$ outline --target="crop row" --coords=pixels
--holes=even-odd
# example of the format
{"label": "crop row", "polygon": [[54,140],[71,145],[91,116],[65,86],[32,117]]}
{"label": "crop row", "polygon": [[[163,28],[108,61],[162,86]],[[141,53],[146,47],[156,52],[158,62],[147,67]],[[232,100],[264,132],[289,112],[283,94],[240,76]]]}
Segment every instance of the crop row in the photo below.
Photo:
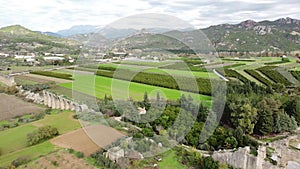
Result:
{"label": "crop row", "polygon": [[236,71],[231,69],[225,69],[224,72],[225,72],[225,76],[228,77],[232,77],[238,79],[244,83],[248,83],[249,81],[249,80]]}
{"label": "crop row", "polygon": [[300,71],[291,71],[291,73],[299,82],[300,80]]}
{"label": "crop row", "polygon": [[[171,76],[169,75],[156,73],[144,72],[140,72],[124,69],[118,69],[117,73],[113,71],[97,70],[96,75],[102,76],[119,79],[134,82],[150,85],[162,87],[179,90],[196,93],[208,95],[211,95],[211,80],[202,78],[198,78],[188,77],[176,75]],[[195,83],[191,83],[196,80],[196,85],[192,85],[195,84]]]}
{"label": "crop row", "polygon": [[268,77],[270,79],[276,83],[280,83],[285,85],[288,86],[292,84],[292,83],[287,80],[286,78],[277,71],[275,70],[276,68],[276,66],[265,66],[258,69],[258,70]]}
{"label": "crop row", "polygon": [[72,75],[70,74],[62,73],[47,71],[34,71],[29,73],[34,74],[46,76],[58,78],[70,80],[72,80]]}
{"label": "crop row", "polygon": [[256,71],[252,69],[248,69],[244,70],[244,71],[259,81],[267,86],[272,86],[272,83],[267,79],[262,76]]}

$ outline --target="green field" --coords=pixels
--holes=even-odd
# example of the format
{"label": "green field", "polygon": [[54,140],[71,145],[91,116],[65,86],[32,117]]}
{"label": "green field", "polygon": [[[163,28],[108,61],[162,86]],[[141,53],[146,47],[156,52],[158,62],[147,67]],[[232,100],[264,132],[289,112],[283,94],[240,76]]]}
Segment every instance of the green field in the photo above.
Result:
{"label": "green field", "polygon": [[68,111],[66,111],[64,112],[55,114],[47,115],[44,119],[34,122],[34,125],[39,126],[51,125],[52,126],[57,128],[60,134],[62,134],[66,133],[70,131],[77,130],[75,129],[81,128],[79,121],[72,118],[73,113]]}
{"label": "green field", "polygon": [[34,159],[39,157],[43,155],[46,155],[56,150],[57,148],[48,141],[47,141],[40,144],[25,148],[15,152],[5,155],[0,156],[0,167],[3,166],[8,166],[11,162],[19,157],[30,157],[30,159]]}
{"label": "green field", "polygon": [[[60,85],[62,86],[77,91],[93,96],[100,98],[104,98],[105,94],[112,95],[112,86],[113,88],[114,95],[121,99],[128,99],[126,92],[129,91],[129,96],[136,100],[141,100],[146,91],[150,97],[155,98],[158,91],[161,95],[165,94],[166,98],[171,100],[175,100],[179,99],[182,94],[185,94],[186,96],[190,95],[196,100],[201,100],[210,102],[211,97],[210,96],[194,94],[195,93],[182,92],[178,90],[169,89],[165,88],[142,84],[115,79],[100,76],[86,75],[77,75],[74,82],[66,83]],[[129,88],[126,87],[129,86]]]}
{"label": "green field", "polygon": [[[136,65],[115,64],[112,63],[108,63],[104,64],[100,64],[100,68],[110,68],[121,69],[125,69],[135,71],[142,71],[152,73],[168,74],[173,75],[192,76],[206,78],[217,78],[218,76],[211,72],[207,72],[191,71],[180,70],[170,69],[163,69],[157,68],[154,66]],[[88,68],[83,67],[85,68],[82,70],[86,69],[94,72],[98,71],[96,69]],[[97,67],[97,65],[95,65],[91,67]]]}
{"label": "green field", "polygon": [[28,124],[13,128],[5,130],[0,132],[0,149],[2,154],[0,157],[0,166],[9,164],[10,162],[18,157],[26,155],[30,155],[31,158],[35,158],[41,155],[46,154],[54,150],[54,146],[50,142],[46,142],[33,146],[27,147],[27,134],[33,132],[39,127],[43,126],[48,125],[58,128],[60,134],[63,134],[72,131],[81,127],[80,122],[72,118],[73,112],[62,112],[53,110],[51,115],[47,115],[44,119]]}
{"label": "green field", "polygon": [[4,155],[24,148],[27,146],[26,140],[27,134],[34,131],[34,130],[38,128],[32,125],[24,125],[14,128],[5,130],[0,132],[0,145],[1,153]]}
{"label": "green field", "polygon": [[186,166],[182,165],[179,161],[178,156],[176,155],[174,150],[169,150],[171,151],[166,152],[161,156],[163,156],[162,161],[158,163],[159,168],[166,169],[183,169],[187,168]]}

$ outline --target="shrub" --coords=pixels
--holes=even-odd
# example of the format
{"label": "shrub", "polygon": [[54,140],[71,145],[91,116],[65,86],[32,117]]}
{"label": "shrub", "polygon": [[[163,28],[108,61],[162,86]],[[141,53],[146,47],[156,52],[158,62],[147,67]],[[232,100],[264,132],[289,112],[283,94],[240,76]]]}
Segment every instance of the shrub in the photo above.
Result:
{"label": "shrub", "polygon": [[30,157],[26,156],[21,156],[23,157],[19,157],[11,162],[11,165],[15,167],[17,167],[24,164],[28,163],[30,161]]}
{"label": "shrub", "polygon": [[58,135],[59,133],[57,129],[58,128],[56,128],[49,126],[42,126],[44,127],[40,127],[38,130],[31,133],[27,134],[27,143],[30,145],[34,145],[46,140],[50,139]]}
{"label": "shrub", "polygon": [[83,158],[84,157],[84,153],[82,152],[76,152],[75,156],[78,158]]}

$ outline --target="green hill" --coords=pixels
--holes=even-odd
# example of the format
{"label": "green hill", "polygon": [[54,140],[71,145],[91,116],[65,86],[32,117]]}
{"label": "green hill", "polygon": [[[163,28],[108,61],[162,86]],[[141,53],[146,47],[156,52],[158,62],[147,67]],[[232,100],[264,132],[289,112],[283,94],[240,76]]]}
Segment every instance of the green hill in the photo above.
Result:
{"label": "green hill", "polygon": [[4,27],[0,29],[0,42],[2,45],[0,49],[4,51],[21,51],[21,50],[25,52],[46,52],[63,53],[67,53],[71,54],[76,53],[79,45],[80,45],[77,41],[66,39],[50,36],[40,33],[32,31],[19,25],[14,25],[12,26]]}

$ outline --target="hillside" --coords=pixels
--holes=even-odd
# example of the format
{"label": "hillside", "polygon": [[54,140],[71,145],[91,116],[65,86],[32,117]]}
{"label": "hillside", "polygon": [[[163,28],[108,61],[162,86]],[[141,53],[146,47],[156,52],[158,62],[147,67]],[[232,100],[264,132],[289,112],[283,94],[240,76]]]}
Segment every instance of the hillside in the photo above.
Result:
{"label": "hillside", "polygon": [[0,41],[1,45],[0,49],[3,51],[7,51],[9,52],[13,51],[32,52],[44,52],[65,53],[69,53],[71,54],[76,53],[76,50],[79,44],[77,41],[66,39],[50,36],[40,33],[32,31],[19,25],[13,25],[15,26],[11,26],[5,27],[0,29]]}
{"label": "hillside", "polygon": [[[155,48],[158,46],[164,49],[169,48],[173,49],[179,46],[176,39],[169,37],[175,37],[182,42],[192,47],[201,48],[200,51],[212,51],[212,46],[218,51],[257,52],[272,53],[280,52],[280,53],[300,50],[300,20],[288,18],[284,18],[273,21],[265,21],[257,22],[250,20],[245,21],[238,24],[226,24],[211,26],[207,28],[190,31],[172,31],[164,33],[161,35],[150,33],[143,33],[139,35],[133,35],[121,41],[122,43],[126,42],[128,48],[146,48],[150,47]],[[178,50],[183,49],[181,45],[178,49]],[[207,37],[211,41],[207,43]]]}
{"label": "hillside", "polygon": [[250,51],[257,52],[264,51],[273,52],[282,51],[280,52],[289,51],[295,51],[300,49],[299,40],[300,42],[300,20],[289,18],[283,18],[273,21],[266,21],[256,22],[252,20],[248,20],[235,25],[231,24],[227,24],[212,26],[208,28],[202,30],[208,37],[217,50],[222,51],[222,50],[229,51],[227,50],[238,51]]}

